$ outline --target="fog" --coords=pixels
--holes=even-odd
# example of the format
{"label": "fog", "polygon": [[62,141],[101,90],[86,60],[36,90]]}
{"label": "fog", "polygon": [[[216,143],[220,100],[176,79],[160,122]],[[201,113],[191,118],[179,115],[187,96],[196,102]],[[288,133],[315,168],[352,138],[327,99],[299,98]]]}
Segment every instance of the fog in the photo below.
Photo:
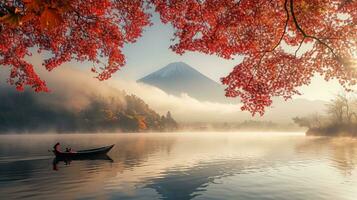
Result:
{"label": "fog", "polygon": [[[321,101],[313,101],[302,99],[291,100],[286,102],[280,99],[275,99],[273,106],[267,109],[266,114],[262,117],[258,116],[252,117],[250,113],[240,110],[241,104],[227,104],[211,102],[203,102],[193,98],[184,93],[179,96],[170,95],[159,89],[154,87],[133,81],[124,81],[113,78],[106,81],[99,81],[94,78],[95,74],[90,72],[89,68],[83,69],[79,69],[68,64],[61,66],[50,72],[37,66],[41,66],[38,58],[31,58],[31,62],[35,64],[37,71],[42,79],[46,81],[51,93],[49,94],[38,94],[39,98],[46,95],[50,97],[46,98],[40,98],[44,104],[51,105],[62,106],[67,109],[80,109],[88,105],[89,101],[93,94],[105,97],[115,97],[122,100],[123,107],[125,104],[121,90],[129,94],[134,94],[142,99],[153,109],[160,114],[164,114],[169,110],[178,122],[236,122],[246,120],[261,120],[272,121],[280,123],[291,123],[294,116],[302,116],[317,112],[324,112],[325,106],[325,102]],[[3,68],[0,72],[1,76],[1,86],[6,85],[5,81],[7,74]],[[10,90],[16,90],[12,86]]]}

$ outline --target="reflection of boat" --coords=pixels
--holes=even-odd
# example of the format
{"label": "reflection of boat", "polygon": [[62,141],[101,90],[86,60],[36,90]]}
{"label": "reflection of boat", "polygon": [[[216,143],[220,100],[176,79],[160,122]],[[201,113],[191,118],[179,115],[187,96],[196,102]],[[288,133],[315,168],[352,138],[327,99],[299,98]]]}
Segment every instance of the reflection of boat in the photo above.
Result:
{"label": "reflection of boat", "polygon": [[91,157],[97,157],[95,156],[105,155],[112,149],[114,145],[109,145],[111,146],[107,146],[99,148],[84,150],[77,151],[73,152],[62,152],[54,150],[55,151],[53,151],[57,158],[64,160],[71,160],[78,159],[76,160],[85,159],[91,159]]}
{"label": "reflection of boat", "polygon": [[56,156],[53,160],[53,170],[58,171],[58,165],[60,162],[64,162],[65,165],[70,165],[72,161],[85,160],[100,160],[112,162],[114,161],[107,155],[105,154],[98,154],[96,155],[88,156],[84,156],[66,157],[62,156],[60,157]]}
{"label": "reflection of boat", "polygon": [[70,158],[62,157],[58,157],[54,158],[53,162],[57,164],[58,163],[62,161],[65,162],[67,162],[79,160],[106,160],[112,162],[114,161],[107,155],[105,154],[103,155],[99,155],[87,157],[76,157]]}

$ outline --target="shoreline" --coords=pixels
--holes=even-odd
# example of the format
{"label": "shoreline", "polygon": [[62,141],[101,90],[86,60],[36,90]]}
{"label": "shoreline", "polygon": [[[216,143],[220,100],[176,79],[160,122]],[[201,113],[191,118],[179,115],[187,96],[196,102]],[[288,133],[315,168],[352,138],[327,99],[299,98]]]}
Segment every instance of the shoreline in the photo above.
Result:
{"label": "shoreline", "polygon": [[340,137],[352,137],[356,138],[357,136],[357,127],[351,126],[327,126],[329,127],[310,128],[306,131],[306,136],[321,136]]}

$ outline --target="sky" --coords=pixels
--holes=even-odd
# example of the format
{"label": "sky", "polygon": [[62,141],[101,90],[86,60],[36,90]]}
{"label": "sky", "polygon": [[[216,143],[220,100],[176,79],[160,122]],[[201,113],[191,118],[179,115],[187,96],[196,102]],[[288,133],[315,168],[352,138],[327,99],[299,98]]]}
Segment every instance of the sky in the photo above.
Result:
{"label": "sky", "polygon": [[138,79],[158,69],[163,67],[172,62],[177,62],[181,61],[190,65],[207,76],[217,81],[223,76],[229,73],[237,61],[223,59],[216,56],[212,56],[194,52],[189,52],[181,56],[175,53],[169,49],[170,45],[174,43],[171,41],[174,32],[171,26],[169,25],[162,24],[158,16],[154,16],[153,21],[154,25],[146,28],[142,37],[136,43],[125,45],[124,51],[127,60],[127,64],[120,74],[119,73],[120,78],[129,79]]}

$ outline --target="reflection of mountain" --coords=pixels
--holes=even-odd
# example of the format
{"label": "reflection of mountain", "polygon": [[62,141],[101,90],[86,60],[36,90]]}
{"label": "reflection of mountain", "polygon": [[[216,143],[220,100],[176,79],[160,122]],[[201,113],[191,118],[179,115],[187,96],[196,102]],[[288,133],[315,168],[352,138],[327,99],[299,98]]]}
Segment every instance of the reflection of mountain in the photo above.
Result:
{"label": "reflection of mountain", "polygon": [[202,101],[223,102],[228,102],[228,99],[223,95],[225,94],[223,85],[221,85],[207,77],[185,63],[181,62],[177,62],[175,63],[171,63],[164,67],[138,80],[138,82],[142,82],[147,84],[152,85],[161,89],[167,93],[179,96],[181,93],[185,93],[190,96]]}
{"label": "reflection of mountain", "polygon": [[[239,160],[241,159],[212,160],[209,162],[200,162],[189,168],[170,169],[166,171],[158,177],[146,181],[148,184],[144,187],[156,190],[157,193],[161,195],[162,199],[169,200],[174,200],[178,199],[183,200],[190,200],[201,195],[208,190],[207,187],[213,183],[218,183],[220,179],[237,175],[238,174],[251,174],[268,170],[269,168],[273,166],[277,167],[277,165],[282,164],[286,165],[288,162],[288,158],[286,158],[286,162],[282,162],[267,155],[266,159]],[[236,193],[246,193],[245,188],[234,188]],[[261,183],[268,182],[270,180],[264,180],[262,178]],[[224,194],[225,196],[229,196],[229,194]]]}
{"label": "reflection of mountain", "polygon": [[155,189],[162,197],[162,199],[172,199],[189,200],[195,197],[200,195],[200,192],[205,191],[207,186],[215,180],[231,174],[233,170],[241,170],[243,165],[238,163],[234,161],[229,160],[219,164],[215,163],[209,164],[200,163],[196,166],[192,168],[185,170],[169,170],[165,172],[165,176],[147,181],[151,182],[145,187]]}

